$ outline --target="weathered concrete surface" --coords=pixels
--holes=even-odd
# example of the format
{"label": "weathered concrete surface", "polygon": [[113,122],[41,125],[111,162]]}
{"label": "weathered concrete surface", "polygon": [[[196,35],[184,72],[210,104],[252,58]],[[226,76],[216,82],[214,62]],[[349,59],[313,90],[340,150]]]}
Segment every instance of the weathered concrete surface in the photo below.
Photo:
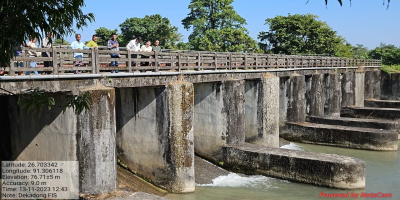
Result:
{"label": "weathered concrete surface", "polygon": [[117,131],[117,140],[118,156],[127,166],[153,181],[157,185],[175,193],[190,192],[194,191],[194,167],[193,162],[194,156],[193,131],[192,127],[193,109],[193,88],[192,84],[184,82],[173,82],[166,87],[156,88],[123,88],[117,90]]}
{"label": "weathered concrete surface", "polygon": [[379,129],[364,128],[344,126],[320,124],[306,123],[288,123],[281,134],[281,137],[290,141],[299,141],[297,142],[316,144],[342,147],[349,148],[384,151],[391,150],[398,150],[398,132]]}
{"label": "weathered concrete surface", "polygon": [[381,98],[379,99],[390,100],[400,100],[400,73],[395,73],[387,74],[386,72],[382,72],[381,75]]}
{"label": "weathered concrete surface", "polygon": [[196,156],[195,159],[195,178],[196,184],[211,184],[213,183],[213,179],[217,178],[220,176],[225,176],[229,174],[230,172],[215,165],[201,158]]}
{"label": "weathered concrete surface", "polygon": [[279,119],[280,127],[282,127],[284,126],[286,121],[287,121],[287,115],[288,105],[289,101],[288,92],[290,88],[290,79],[287,77],[281,77],[279,81]]}
{"label": "weathered concrete surface", "polygon": [[399,131],[400,129],[400,123],[396,121],[389,120],[375,119],[351,118],[342,117],[338,118],[332,117],[316,117],[310,116],[309,118],[308,116],[308,121],[312,123],[323,124],[335,125],[344,126],[349,126],[367,128],[383,129],[388,130],[394,130]]}
{"label": "weathered concrete surface", "polygon": [[115,90],[112,88],[90,88],[86,90],[90,93],[92,100],[92,104],[89,110],[85,110],[77,116],[77,154],[79,162],[80,178],[80,193],[95,194],[113,192],[116,188],[117,180],[116,157],[116,141],[115,118]]}
{"label": "weathered concrete surface", "polygon": [[292,122],[298,122],[300,123],[305,122],[306,112],[306,102],[305,98],[306,88],[305,76],[295,74],[290,77],[290,87],[288,93],[288,97],[289,101],[287,111],[287,121]]}
{"label": "weathered concrete surface", "polygon": [[313,74],[312,77],[311,90],[309,96],[310,94],[310,110],[309,115],[312,116],[324,116],[325,95],[324,86],[324,74]]}
{"label": "weathered concrete surface", "polygon": [[365,118],[371,119],[379,119],[396,120],[400,119],[400,109],[390,108],[385,108],[365,107],[343,107],[341,110],[341,117]]}
{"label": "weathered concrete surface", "polygon": [[341,102],[341,106],[354,106],[355,102],[355,73],[353,72],[347,72],[342,74],[342,81],[341,86],[342,84],[341,93],[342,100]]}
{"label": "weathered concrete surface", "polygon": [[362,70],[355,72],[355,80],[354,97],[355,101],[354,105],[358,107],[362,107],[364,106],[365,80],[365,72]]}
{"label": "weathered concrete surface", "polygon": [[373,98],[376,99],[380,99],[381,87],[381,70],[376,70],[372,71],[366,71],[365,74],[365,99],[369,99]]}
{"label": "weathered concrete surface", "polygon": [[[245,142],[253,142],[258,140],[259,138],[262,139],[262,132],[263,128],[262,119],[263,112],[262,105],[262,85],[261,80],[246,80],[245,83],[245,94],[244,92],[245,98]],[[261,132],[261,137],[260,135]]]}
{"label": "weathered concrete surface", "polygon": [[243,144],[245,141],[244,129],[245,129],[245,101],[244,95],[245,87],[244,80],[228,80],[224,82],[224,92],[225,90],[224,99],[224,106],[226,113],[226,119],[227,125],[226,123],[227,131],[226,133],[227,137],[227,144],[233,145],[234,144]]}
{"label": "weathered concrete surface", "polygon": [[366,107],[370,107],[387,108],[400,108],[400,101],[392,100],[381,100],[369,99],[364,101],[366,102],[364,103]]}
{"label": "weathered concrete surface", "polygon": [[330,154],[317,153],[264,147],[246,143],[246,144],[238,146],[224,146],[224,166],[228,167],[247,174],[260,174],[298,182],[343,189],[365,188],[365,162],[359,159],[345,156]]}
{"label": "weathered concrete surface", "polygon": [[324,79],[325,85],[325,100],[324,111],[326,116],[336,117],[340,117],[341,103],[341,87],[340,74],[338,73],[331,73]]}

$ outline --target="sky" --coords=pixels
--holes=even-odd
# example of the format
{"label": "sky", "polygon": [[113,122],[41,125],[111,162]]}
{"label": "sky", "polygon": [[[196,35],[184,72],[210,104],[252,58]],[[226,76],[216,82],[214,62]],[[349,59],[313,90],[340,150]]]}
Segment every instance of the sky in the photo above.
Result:
{"label": "sky", "polygon": [[[400,1],[391,1],[387,9],[387,0],[352,0],[350,5],[350,0],[344,0],[342,8],[336,0],[329,0],[327,7],[324,0],[303,0],[235,0],[233,4],[235,11],[246,20],[247,24],[245,26],[248,30],[251,37],[258,41],[257,37],[260,31],[268,31],[268,26],[264,25],[267,18],[272,18],[279,15],[287,16],[289,14],[305,14],[309,13],[319,16],[319,20],[324,21],[335,31],[352,45],[361,44],[371,49],[380,46],[381,43],[392,44],[396,46],[400,46],[399,34],[400,32]],[[158,14],[169,19],[172,25],[178,27],[178,31],[183,35],[183,41],[187,42],[190,31],[185,30],[181,22],[189,13],[188,5],[190,4],[190,0],[153,0],[149,1],[129,0],[85,0],[86,7],[82,8],[84,13],[94,12],[96,20],[87,27],[82,30],[78,30],[77,33],[82,33],[82,41],[89,41],[97,28],[104,27],[111,29],[119,28],[119,24],[123,22],[128,18],[136,17],[141,18],[147,15]],[[70,42],[74,40],[73,36],[64,38]]]}

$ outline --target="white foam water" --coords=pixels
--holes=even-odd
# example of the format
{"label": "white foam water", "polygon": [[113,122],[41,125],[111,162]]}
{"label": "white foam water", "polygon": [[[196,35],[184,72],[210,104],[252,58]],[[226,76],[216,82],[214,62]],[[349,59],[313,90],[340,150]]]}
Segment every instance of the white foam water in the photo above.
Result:
{"label": "white foam water", "polygon": [[279,148],[282,148],[292,150],[304,150],[302,147],[294,143],[290,142],[290,144],[284,145]]}
{"label": "white foam water", "polygon": [[242,187],[240,188],[247,187],[258,187],[269,188],[271,187],[268,182],[270,180],[274,178],[268,178],[270,177],[260,176],[249,176],[241,175],[234,173],[229,173],[228,175],[224,176],[220,176],[212,180],[213,183],[209,184],[197,184],[197,186],[219,187]]}

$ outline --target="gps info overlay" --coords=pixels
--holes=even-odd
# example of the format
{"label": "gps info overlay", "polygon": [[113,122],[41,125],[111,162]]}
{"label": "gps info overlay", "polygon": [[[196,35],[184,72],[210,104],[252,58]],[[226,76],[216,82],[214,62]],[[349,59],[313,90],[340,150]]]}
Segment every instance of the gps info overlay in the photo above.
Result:
{"label": "gps info overlay", "polygon": [[78,161],[2,161],[1,184],[1,188],[2,190],[1,199],[75,199],[79,199],[79,168]]}

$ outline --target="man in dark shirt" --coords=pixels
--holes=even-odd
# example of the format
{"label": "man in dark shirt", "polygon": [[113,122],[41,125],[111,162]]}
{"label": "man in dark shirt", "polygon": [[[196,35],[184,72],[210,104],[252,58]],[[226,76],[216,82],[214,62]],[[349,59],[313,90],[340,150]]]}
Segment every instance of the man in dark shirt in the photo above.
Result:
{"label": "man in dark shirt", "polygon": [[[112,51],[116,51],[116,53],[112,53],[111,56],[111,58],[119,58],[120,56],[119,52],[118,54],[119,48],[119,44],[118,42],[116,33],[112,33],[111,37],[112,37],[108,42],[108,43],[107,47]],[[118,61],[111,61],[111,66],[115,66],[118,67]],[[118,70],[115,70],[115,73],[118,73]],[[111,73],[114,73],[114,70],[112,70]]]}

